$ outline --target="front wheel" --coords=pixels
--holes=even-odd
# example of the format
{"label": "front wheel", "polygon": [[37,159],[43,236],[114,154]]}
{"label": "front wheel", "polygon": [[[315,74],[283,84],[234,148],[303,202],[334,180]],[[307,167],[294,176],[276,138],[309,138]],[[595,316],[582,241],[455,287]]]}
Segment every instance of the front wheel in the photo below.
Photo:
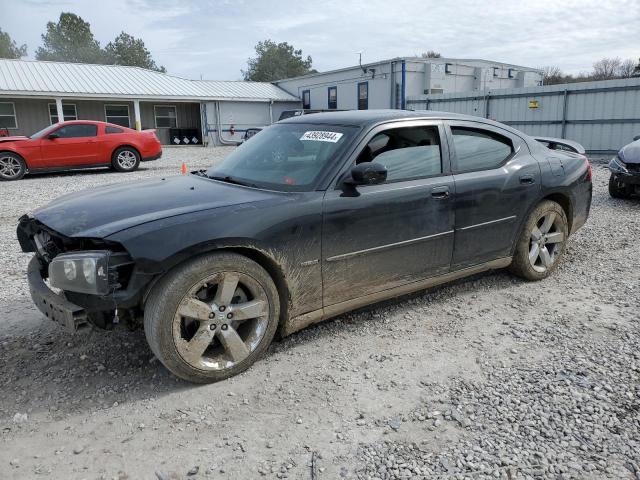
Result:
{"label": "front wheel", "polygon": [[20,180],[26,174],[26,165],[23,159],[16,154],[9,152],[0,152],[0,181]]}
{"label": "front wheel", "polygon": [[530,215],[517,242],[513,259],[510,269],[512,273],[528,280],[541,280],[550,275],[556,267],[564,252],[565,244],[569,234],[567,217],[562,207],[555,202],[546,200],[540,203]]}
{"label": "front wheel", "polygon": [[114,152],[112,158],[112,167],[119,172],[130,172],[136,170],[140,163],[140,154],[134,149],[130,147],[121,147]]}
{"label": "front wheel", "polygon": [[613,174],[610,176],[608,188],[609,193],[612,198],[622,198],[622,199],[630,197],[629,188],[623,183],[618,181]]}
{"label": "front wheel", "polygon": [[172,271],[153,288],[145,305],[144,320],[145,335],[153,353],[173,374],[188,381],[198,383],[208,383],[226,379],[247,369],[266,351],[276,332],[279,316],[279,299],[276,287],[269,274],[259,265],[246,257],[233,253],[215,253],[202,256],[187,262]]}

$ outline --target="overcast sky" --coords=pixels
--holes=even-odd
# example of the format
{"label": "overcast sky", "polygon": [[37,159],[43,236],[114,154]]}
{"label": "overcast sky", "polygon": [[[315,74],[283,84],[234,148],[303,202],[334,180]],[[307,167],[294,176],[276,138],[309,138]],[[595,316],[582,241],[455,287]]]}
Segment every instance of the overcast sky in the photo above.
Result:
{"label": "overcast sky", "polygon": [[605,56],[637,59],[640,55],[640,0],[539,0],[532,2],[509,0],[462,0],[458,1],[404,0],[263,0],[74,0],[51,2],[36,0],[0,0],[0,28],[10,34],[18,44],[27,43],[30,59],[39,45],[47,21],[56,20],[62,10],[74,12],[90,23],[95,36],[103,46],[122,30],[143,39],[157,63],[166,66],[169,73],[188,78],[238,80],[258,41],[269,38],[277,42],[286,41],[313,57],[313,66],[320,71],[356,65],[358,51],[363,51],[363,63],[400,56],[412,56],[431,49],[453,58],[480,58],[534,67],[556,64],[569,74],[589,71],[593,62]]}

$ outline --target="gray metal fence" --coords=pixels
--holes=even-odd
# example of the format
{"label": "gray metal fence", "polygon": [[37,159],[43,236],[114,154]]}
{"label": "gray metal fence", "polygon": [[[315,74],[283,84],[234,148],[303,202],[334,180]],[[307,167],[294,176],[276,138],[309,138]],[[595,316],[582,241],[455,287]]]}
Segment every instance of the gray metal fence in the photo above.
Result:
{"label": "gray metal fence", "polygon": [[450,94],[424,95],[407,99],[408,108],[416,110],[426,109],[469,114],[493,119],[512,126],[531,135],[565,138],[577,141],[592,153],[608,153],[617,151],[640,133],[640,78],[626,79],[487,91]]}

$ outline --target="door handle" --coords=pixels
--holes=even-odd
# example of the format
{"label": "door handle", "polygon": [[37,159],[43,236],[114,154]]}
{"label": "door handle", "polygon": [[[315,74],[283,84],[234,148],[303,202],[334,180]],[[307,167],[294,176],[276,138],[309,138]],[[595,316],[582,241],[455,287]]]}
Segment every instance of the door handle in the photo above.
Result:
{"label": "door handle", "polygon": [[443,199],[448,198],[450,194],[449,187],[447,186],[442,186],[440,187],[434,187],[431,191],[431,196],[434,198],[439,199]]}
{"label": "door handle", "polygon": [[535,183],[535,179],[533,175],[527,174],[519,177],[519,180],[521,184],[526,185],[534,184]]}

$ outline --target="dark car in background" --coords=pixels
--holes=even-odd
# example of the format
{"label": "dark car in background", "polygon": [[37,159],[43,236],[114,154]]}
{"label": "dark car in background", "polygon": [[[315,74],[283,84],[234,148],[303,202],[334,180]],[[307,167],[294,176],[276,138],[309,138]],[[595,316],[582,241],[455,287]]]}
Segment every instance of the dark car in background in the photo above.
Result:
{"label": "dark car in background", "polygon": [[73,330],[88,322],[107,329],[117,324],[142,325],[152,351],[173,374],[195,383],[222,380],[245,370],[264,353],[278,330],[283,336],[353,309],[492,269],[507,268],[526,280],[541,280],[553,272],[562,257],[569,236],[588,220],[592,191],[590,162],[570,152],[551,151],[522,132],[492,121],[450,113],[371,110],[297,116],[268,127],[211,169],[193,174],[103,187],[64,196],[20,220],[17,233],[23,251],[36,253],[28,266],[28,279],[34,304],[49,318]]}
{"label": "dark car in background", "polygon": [[609,162],[609,169],[611,172],[609,183],[609,192],[612,198],[628,198],[635,194],[640,194],[640,135],[635,137],[633,142],[623,147],[613,159]]}

